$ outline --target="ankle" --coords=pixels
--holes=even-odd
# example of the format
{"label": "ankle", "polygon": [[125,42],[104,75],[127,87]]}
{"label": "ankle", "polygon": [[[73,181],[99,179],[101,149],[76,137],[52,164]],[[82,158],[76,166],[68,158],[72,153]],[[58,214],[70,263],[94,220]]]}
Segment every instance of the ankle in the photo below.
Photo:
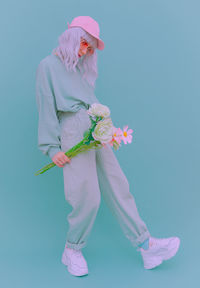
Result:
{"label": "ankle", "polygon": [[149,240],[149,238],[147,239],[142,243],[138,245],[140,247],[144,249],[144,250],[148,250],[150,245]]}

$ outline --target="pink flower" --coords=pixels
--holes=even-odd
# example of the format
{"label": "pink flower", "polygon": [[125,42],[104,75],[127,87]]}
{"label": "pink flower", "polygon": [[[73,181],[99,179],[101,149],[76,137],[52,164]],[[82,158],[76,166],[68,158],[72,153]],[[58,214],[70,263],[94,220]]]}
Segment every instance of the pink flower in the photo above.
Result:
{"label": "pink flower", "polygon": [[118,128],[114,127],[113,131],[114,131],[113,135],[113,139],[118,143],[120,144],[122,139],[122,133],[123,133],[121,129],[122,128]]}
{"label": "pink flower", "polygon": [[128,129],[128,125],[127,125],[123,127],[122,135],[122,139],[124,142],[124,144],[127,144],[127,142],[130,143],[132,142],[132,137],[131,133],[134,131],[132,129]]}
{"label": "pink flower", "polygon": [[110,146],[117,145],[118,147],[121,141],[122,132],[120,128],[117,128],[113,126],[113,133],[111,141],[108,143]]}

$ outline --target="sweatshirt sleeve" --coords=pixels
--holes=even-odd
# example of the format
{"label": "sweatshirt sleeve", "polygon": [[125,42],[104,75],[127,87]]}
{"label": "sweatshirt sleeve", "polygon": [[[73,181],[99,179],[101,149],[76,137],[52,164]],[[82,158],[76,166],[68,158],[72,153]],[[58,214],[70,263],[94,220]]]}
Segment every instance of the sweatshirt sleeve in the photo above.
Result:
{"label": "sweatshirt sleeve", "polygon": [[39,115],[38,122],[38,147],[42,152],[44,154],[52,158],[57,152],[61,151],[60,134],[60,127],[59,120],[57,114],[55,98],[47,67],[46,68],[46,63],[42,60],[39,64],[36,71],[36,102]]}

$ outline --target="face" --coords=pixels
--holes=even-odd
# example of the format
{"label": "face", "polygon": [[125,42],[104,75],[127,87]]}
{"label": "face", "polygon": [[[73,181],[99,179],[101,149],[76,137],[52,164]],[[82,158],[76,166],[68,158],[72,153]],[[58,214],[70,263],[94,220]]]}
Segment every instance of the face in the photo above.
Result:
{"label": "face", "polygon": [[85,39],[81,37],[80,48],[78,54],[79,58],[80,57],[86,54],[87,53],[91,55],[94,53],[94,49]]}

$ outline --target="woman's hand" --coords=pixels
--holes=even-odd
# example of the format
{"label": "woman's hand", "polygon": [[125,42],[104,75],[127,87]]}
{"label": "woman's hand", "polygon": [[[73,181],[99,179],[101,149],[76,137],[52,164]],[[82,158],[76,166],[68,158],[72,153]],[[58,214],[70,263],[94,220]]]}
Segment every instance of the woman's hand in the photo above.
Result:
{"label": "woman's hand", "polygon": [[52,159],[52,160],[57,166],[62,168],[63,166],[64,168],[65,163],[68,162],[70,163],[71,159],[65,155],[65,153],[61,151],[60,151],[54,155]]}

